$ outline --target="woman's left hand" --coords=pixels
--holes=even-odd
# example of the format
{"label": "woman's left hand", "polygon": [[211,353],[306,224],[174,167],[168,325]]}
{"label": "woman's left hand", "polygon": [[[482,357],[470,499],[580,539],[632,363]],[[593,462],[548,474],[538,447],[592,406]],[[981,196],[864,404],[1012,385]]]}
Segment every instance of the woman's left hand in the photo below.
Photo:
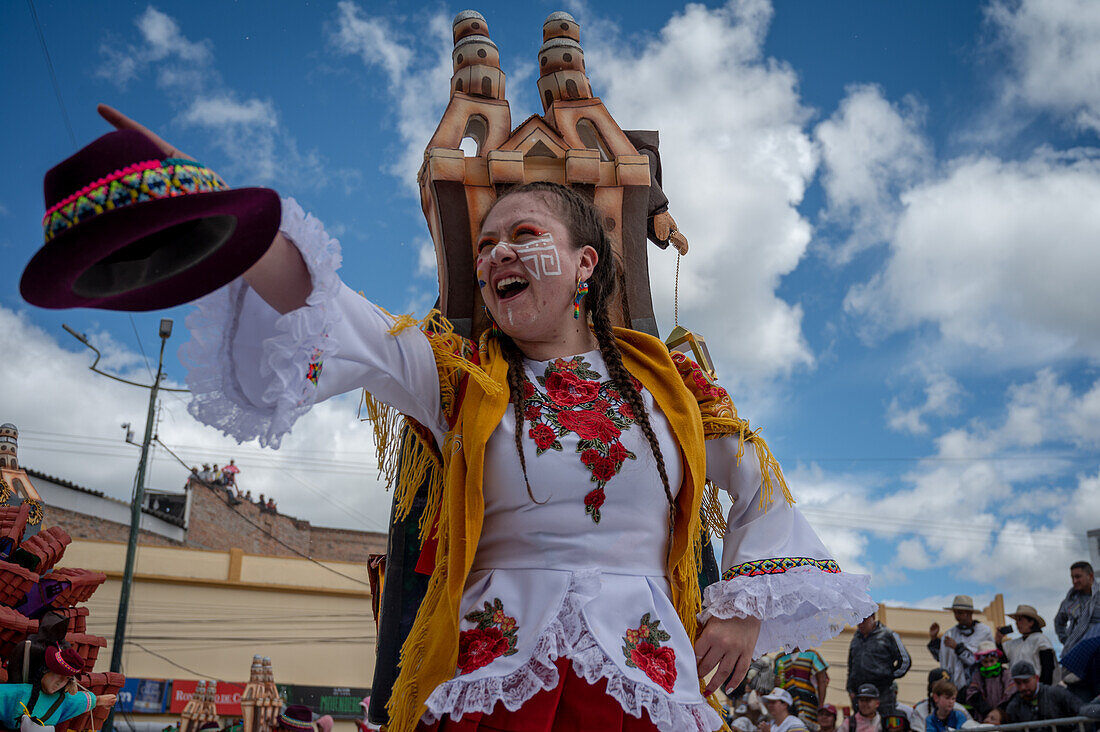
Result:
{"label": "woman's left hand", "polygon": [[713,675],[704,692],[709,697],[726,679],[730,678],[729,691],[736,687],[744,677],[752,660],[752,655],[760,630],[761,620],[753,617],[724,619],[710,617],[695,643],[695,652],[699,677],[703,678],[717,667],[717,672]]}

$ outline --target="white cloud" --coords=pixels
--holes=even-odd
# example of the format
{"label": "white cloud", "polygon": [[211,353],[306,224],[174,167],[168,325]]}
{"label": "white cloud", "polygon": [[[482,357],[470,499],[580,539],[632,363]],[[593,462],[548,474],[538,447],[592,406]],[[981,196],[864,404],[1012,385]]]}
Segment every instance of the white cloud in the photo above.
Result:
{"label": "white cloud", "polygon": [[217,129],[229,125],[254,125],[271,128],[279,125],[274,106],[270,101],[262,101],[258,99],[250,99],[244,102],[240,102],[226,95],[196,98],[180,118],[183,123]]}
{"label": "white cloud", "polygon": [[391,97],[396,108],[396,126],[402,147],[397,153],[397,161],[388,167],[388,171],[398,178],[410,194],[418,194],[416,178],[423,159],[424,151],[436,128],[449,99],[450,81],[453,71],[451,55],[453,46],[451,18],[441,12],[434,13],[422,22],[415,39],[403,37],[399,29],[374,12],[368,13],[351,0],[342,0],[338,5],[335,30],[330,37],[331,43],[339,53],[358,56],[368,68],[379,67],[386,73]]}
{"label": "white cloud", "polygon": [[[673,215],[691,243],[691,250],[681,263],[680,322],[705,334],[727,384],[743,378],[769,379],[815,361],[801,331],[802,306],[786,302],[774,294],[781,277],[796,268],[810,241],[810,224],[796,211],[816,167],[813,145],[803,129],[809,114],[799,100],[796,74],[782,63],[764,56],[762,46],[772,14],[769,3],[753,0],[710,9],[693,3],[671,18],[656,37],[642,44],[619,37],[608,23],[583,18],[582,35],[587,69],[595,90],[623,128],[660,130],[664,185]],[[655,310],[663,322],[672,311],[674,263],[672,251],[650,250],[650,268]]]}
{"label": "white cloud", "polygon": [[925,434],[929,429],[923,418],[930,415],[937,416],[956,414],[959,410],[959,400],[962,395],[962,389],[956,380],[942,372],[925,372],[924,403],[908,408],[903,408],[897,396],[892,399],[887,412],[887,423],[892,430],[913,434]]}
{"label": "white cloud", "polygon": [[[84,349],[68,351],[54,337],[32,324],[26,315],[0,307],[0,350],[21,356],[0,360],[0,421],[15,423],[21,430],[19,451],[21,464],[103,492],[115,498],[129,500],[139,451],[123,442],[121,424],[128,421],[141,439],[149,392],[89,372],[92,354]],[[234,457],[242,468],[241,486],[277,499],[281,512],[319,524],[384,531],[388,523],[390,497],[377,482],[371,428],[356,418],[357,394],[321,403],[298,422],[278,452],[260,449],[254,442],[242,445],[195,421],[186,411],[187,395],[162,393],[162,409],[158,436],[191,463],[225,462]],[[92,337],[106,357],[99,363],[105,370],[142,383],[151,383],[143,358],[100,333]],[[187,471],[162,450],[155,450],[148,486],[172,491],[182,488]]]}
{"label": "white cloud", "polygon": [[864,317],[872,332],[893,332],[932,322],[947,342],[1000,358],[1002,365],[1048,363],[1053,359],[1077,356],[1100,357],[1100,320],[1095,315],[1094,284],[1100,276],[1100,207],[1095,206],[1100,190],[1100,151],[1078,151],[1061,155],[1041,150],[1024,162],[1006,162],[988,156],[958,160],[943,177],[918,186],[902,196],[903,210],[891,244],[891,256],[884,269],[868,282],[851,288],[844,304],[849,312]]}
{"label": "white cloud", "polygon": [[1062,116],[1080,128],[1100,131],[1100,5],[1090,0],[995,0],[986,10],[987,17],[997,34],[999,42],[1007,48],[1010,70],[1003,82],[1006,102],[1022,104]]}
{"label": "white cloud", "polygon": [[[172,105],[180,110],[175,122],[182,126],[202,129],[206,132],[208,147],[221,153],[219,172],[240,184],[282,184],[291,189],[310,183],[321,186],[334,177],[316,150],[301,150],[295,138],[281,127],[277,108],[272,101],[246,97],[227,87],[216,67],[213,44],[207,39],[193,41],[185,36],[177,20],[150,5],[135,21],[139,42],[127,44],[113,39],[102,43],[100,50],[104,62],[95,74],[122,87],[145,72],[155,75],[158,87],[166,93]],[[341,169],[340,178],[354,182],[358,173]],[[209,162],[209,149],[206,155],[198,155],[205,162]]]}
{"label": "white cloud", "polygon": [[889,239],[900,207],[897,194],[927,174],[931,163],[931,150],[921,131],[924,111],[913,98],[906,98],[901,105],[892,104],[884,97],[882,88],[871,85],[852,85],[833,116],[817,126],[814,133],[822,161],[822,184],[827,200],[823,221],[841,226],[849,236],[834,253],[838,262],[845,263],[857,252]]}
{"label": "white cloud", "polygon": [[417,252],[417,269],[416,273],[418,276],[435,278],[438,273],[438,268],[437,257],[434,242],[429,238],[416,240],[415,244]]}

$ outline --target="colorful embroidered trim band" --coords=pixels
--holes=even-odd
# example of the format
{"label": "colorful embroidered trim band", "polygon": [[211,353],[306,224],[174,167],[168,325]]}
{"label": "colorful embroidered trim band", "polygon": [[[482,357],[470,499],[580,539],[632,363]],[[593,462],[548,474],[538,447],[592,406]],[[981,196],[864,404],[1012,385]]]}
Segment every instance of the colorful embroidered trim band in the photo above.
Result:
{"label": "colorful embroidered trim band", "polygon": [[307,370],[306,379],[316,387],[323,367],[322,354],[320,349],[314,348]]}
{"label": "colorful embroidered trim band", "polygon": [[835,560],[820,560],[802,557],[787,557],[757,560],[736,565],[725,571],[722,576],[723,580],[728,580],[741,576],[759,576],[773,574],[781,574],[798,567],[809,566],[830,573],[840,573],[841,569]]}
{"label": "colorful embroidered trim band", "polygon": [[52,655],[52,661],[62,668],[74,675],[80,673],[81,669],[73,666],[65,661],[58,646],[51,647]]}
{"label": "colorful embroidered trim band", "polygon": [[139,202],[228,189],[227,185],[215,172],[195,161],[177,158],[162,160],[152,160],[127,166],[86,186],[48,209],[43,220],[44,235],[47,242],[59,234],[106,211],[124,207]]}
{"label": "colorful embroidered trim band", "polygon": [[284,713],[280,713],[279,718],[281,724],[291,729],[308,730],[313,730],[314,726],[311,722],[307,722],[289,717]]}

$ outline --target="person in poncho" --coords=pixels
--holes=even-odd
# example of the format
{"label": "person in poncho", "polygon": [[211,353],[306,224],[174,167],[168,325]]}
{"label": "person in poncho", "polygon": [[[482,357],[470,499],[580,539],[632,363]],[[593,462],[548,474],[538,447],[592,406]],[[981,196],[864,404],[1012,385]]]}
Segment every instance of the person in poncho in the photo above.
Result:
{"label": "person in poncho", "polygon": [[87,713],[95,707],[112,707],[117,695],[97,695],[77,687],[74,678],[84,670],[85,660],[72,648],[64,648],[54,645],[46,648],[41,658],[32,653],[27,662],[28,670],[27,683],[14,683],[0,684],[0,725],[9,730],[19,730],[23,716],[28,716],[41,726],[51,726]]}
{"label": "person in poncho", "polygon": [[[875,610],[866,593],[867,577],[843,573],[791,500],[778,465],[760,436],[739,418],[729,395],[688,358],[646,334],[610,326],[617,276],[609,241],[591,201],[563,186],[537,182],[502,194],[481,223],[473,263],[487,310],[496,324],[476,343],[457,336],[443,318],[394,317],[339,280],[340,245],[292,199],[283,200],[281,231],[264,257],[241,278],[201,299],[187,323],[192,339],[180,352],[190,370],[191,414],[241,440],[256,438],[273,448],[312,404],[352,389],[364,389],[381,448],[393,452],[399,428],[415,433],[420,452],[401,449],[399,463],[382,462],[397,475],[396,515],[407,516],[414,498],[410,486],[429,485],[421,527],[421,570],[431,578],[402,651],[400,672],[389,702],[389,730],[647,730],[708,732],[724,725],[707,697],[722,684],[737,684],[754,654],[817,644]],[[724,525],[722,579],[701,591],[698,574],[704,508],[710,523]],[[715,492],[725,489],[734,506],[722,520]],[[143,129],[118,114],[107,112],[116,125]]]}

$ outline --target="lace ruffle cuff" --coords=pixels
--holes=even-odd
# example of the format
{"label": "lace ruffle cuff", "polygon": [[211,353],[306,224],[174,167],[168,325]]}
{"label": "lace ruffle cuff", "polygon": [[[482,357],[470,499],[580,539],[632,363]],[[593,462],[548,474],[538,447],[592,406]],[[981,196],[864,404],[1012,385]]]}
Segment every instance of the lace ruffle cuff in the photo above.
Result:
{"label": "lace ruffle cuff", "polygon": [[756,617],[763,620],[753,657],[781,649],[809,648],[837,635],[848,625],[854,625],[875,611],[876,605],[868,595],[869,576],[841,572],[835,561],[791,558],[739,564],[723,574],[724,579],[705,588],[703,599],[703,611],[699,616],[700,623],[712,618]]}
{"label": "lace ruffle cuff", "polygon": [[181,359],[188,369],[187,382],[193,394],[187,410],[199,421],[215,427],[240,442],[258,438],[261,446],[277,448],[294,423],[313,406],[325,356],[337,353],[338,346],[329,336],[341,316],[335,302],[340,289],[341,250],[338,241],[328,236],[319,220],[304,211],[292,197],[282,201],[281,231],[296,244],[310,273],[313,288],[304,306],[281,316],[261,301],[241,278],[195,302],[196,308],[185,320],[192,339],[179,349]]}

